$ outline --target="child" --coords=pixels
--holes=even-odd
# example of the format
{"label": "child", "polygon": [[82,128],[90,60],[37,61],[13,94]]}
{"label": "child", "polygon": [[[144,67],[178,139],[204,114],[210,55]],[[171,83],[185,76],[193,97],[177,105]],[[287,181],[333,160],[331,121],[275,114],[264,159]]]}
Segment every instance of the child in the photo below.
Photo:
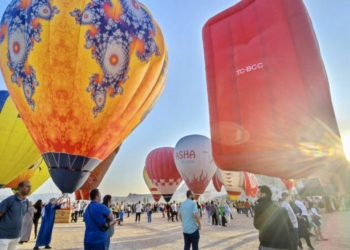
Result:
{"label": "child", "polygon": [[120,210],[119,214],[119,218],[118,225],[122,226],[123,224],[124,211],[122,210]]}

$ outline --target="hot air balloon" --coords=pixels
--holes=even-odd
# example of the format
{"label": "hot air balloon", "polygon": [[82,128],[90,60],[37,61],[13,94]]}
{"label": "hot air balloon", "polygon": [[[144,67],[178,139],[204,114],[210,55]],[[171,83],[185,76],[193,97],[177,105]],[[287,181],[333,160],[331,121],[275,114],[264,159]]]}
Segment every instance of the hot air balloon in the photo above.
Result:
{"label": "hot air balloon", "polygon": [[242,187],[248,197],[249,196],[253,198],[256,197],[258,190],[258,181],[255,175],[247,172],[243,172],[243,177],[244,175]]}
{"label": "hot air balloon", "polygon": [[222,186],[223,185],[220,179],[221,177],[220,178],[220,173],[218,169],[217,169],[212,179],[213,184],[215,189],[217,192],[221,192]]}
{"label": "hot air balloon", "polygon": [[162,33],[148,9],[136,0],[98,0],[52,1],[48,0],[22,1],[13,0],[5,11],[0,26],[0,67],[8,89],[25,123],[49,168],[50,174],[54,182],[63,193],[72,193],[83,185],[93,170],[112,153],[149,113],[163,90],[167,73],[167,51]]}
{"label": "hot air balloon", "polygon": [[152,182],[157,189],[162,195],[166,202],[168,202],[171,200],[172,196],[182,182],[182,179],[176,167],[174,159],[174,148],[170,147],[159,148],[155,149],[148,154],[146,161],[145,168]]}
{"label": "hot air balloon", "polygon": [[109,168],[114,160],[120,149],[120,146],[115,150],[102,162],[91,172],[91,174],[81,188],[75,191],[75,194],[76,200],[90,200],[90,196],[89,195],[91,190],[98,188]]}
{"label": "hot air balloon", "polygon": [[308,14],[302,0],[244,0],[210,19],[203,28],[203,35],[212,145],[215,163],[221,169],[227,171],[244,171],[287,179],[304,177],[319,174],[326,169],[331,169],[335,172],[341,171],[347,166],[334,113],[326,74],[316,37]]}
{"label": "hot air balloon", "polygon": [[50,178],[50,175],[47,166],[45,162],[41,157],[33,166],[13,179],[10,183],[6,184],[5,188],[11,188],[14,193],[18,192],[18,186],[21,181],[26,180],[30,181],[31,185],[31,191],[29,195],[33,194],[36,190]]}
{"label": "hot air balloon", "polygon": [[144,180],[152,195],[152,196],[155,201],[155,202],[159,202],[160,199],[162,195],[161,194],[154,185],[150,179],[147,172],[145,168],[143,170],[143,176]]}
{"label": "hot air balloon", "polygon": [[231,200],[238,200],[243,190],[242,188],[243,184],[243,181],[244,177],[242,172],[224,171],[219,169],[220,176],[220,180],[221,180],[225,188],[228,195]]}
{"label": "hot air balloon", "polygon": [[285,185],[289,193],[290,192],[291,192],[294,186],[294,180],[288,179],[290,180],[286,179],[281,179],[282,181]]}
{"label": "hot air balloon", "polygon": [[203,194],[214,174],[217,168],[213,160],[211,150],[211,144],[210,139],[204,136],[200,135],[190,135],[184,137],[178,141],[175,147],[174,156],[175,163],[178,170],[182,178],[191,191],[195,194],[195,198],[198,199],[201,194]]}
{"label": "hot air balloon", "polygon": [[19,115],[14,103],[9,95],[8,91],[0,91],[0,163],[1,161],[0,170],[0,188],[7,184],[17,176],[35,165],[36,162],[41,158],[40,153],[31,137],[20,116]]}

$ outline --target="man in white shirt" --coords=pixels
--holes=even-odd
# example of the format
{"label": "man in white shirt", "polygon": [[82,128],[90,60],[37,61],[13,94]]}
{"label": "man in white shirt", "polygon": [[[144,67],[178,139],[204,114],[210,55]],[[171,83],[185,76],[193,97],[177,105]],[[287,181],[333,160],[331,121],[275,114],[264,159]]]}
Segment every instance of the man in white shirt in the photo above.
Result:
{"label": "man in white shirt", "polygon": [[285,192],[285,193],[282,194],[283,203],[282,201],[282,207],[286,209],[288,213],[288,215],[293,225],[294,229],[292,237],[292,244],[293,242],[292,249],[294,250],[298,250],[299,235],[298,234],[298,223],[297,218],[293,210],[290,205],[290,203],[292,200],[290,194]]}
{"label": "man in white shirt", "polygon": [[136,213],[135,222],[137,222],[137,219],[140,223],[140,220],[142,208],[142,207],[140,200],[138,204],[137,202],[135,209],[136,207]]}
{"label": "man in white shirt", "polygon": [[311,228],[310,226],[310,222],[308,218],[308,214],[307,209],[303,202],[302,201],[301,197],[299,196],[301,195],[297,195],[295,196],[295,200],[294,202],[301,210],[302,211],[301,216],[306,219],[307,224],[306,222],[307,229],[310,235],[310,236],[314,236],[314,235],[310,233]]}
{"label": "man in white shirt", "polygon": [[172,206],[171,204],[172,212],[171,220],[174,222],[174,216],[176,217],[176,221],[178,221],[178,207],[176,203],[175,202],[174,200]]}

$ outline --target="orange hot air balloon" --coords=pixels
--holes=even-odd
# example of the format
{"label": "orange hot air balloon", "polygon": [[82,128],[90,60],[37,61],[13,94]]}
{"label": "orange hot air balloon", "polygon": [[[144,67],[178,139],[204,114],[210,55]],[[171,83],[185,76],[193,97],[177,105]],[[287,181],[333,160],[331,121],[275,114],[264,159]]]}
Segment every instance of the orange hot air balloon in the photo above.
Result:
{"label": "orange hot air balloon", "polygon": [[120,146],[114,151],[102,162],[91,172],[91,174],[83,185],[80,189],[75,191],[75,194],[76,200],[89,200],[90,198],[89,194],[91,190],[98,188],[109,168],[113,162],[120,149]]}
{"label": "orange hot air balloon", "polygon": [[160,199],[162,195],[161,194],[157,189],[153,183],[152,182],[148,175],[148,174],[145,168],[143,170],[143,174],[144,180],[151,193],[153,198],[154,198],[155,202],[159,202]]}
{"label": "orange hot air balloon", "polygon": [[30,1],[12,1],[5,11],[0,25],[0,67],[8,89],[18,111],[49,168],[50,174],[54,182],[63,193],[72,193],[83,185],[92,171],[118,147],[140,122],[144,120],[155,104],[164,88],[167,71],[167,51],[162,33],[148,9],[136,0],[61,0],[57,1],[43,0]]}
{"label": "orange hot air balloon", "polygon": [[46,164],[44,160],[41,157],[41,159],[37,161],[34,165],[24,172],[15,178],[9,183],[4,187],[7,188],[11,188],[14,193],[18,191],[18,186],[20,182],[25,180],[30,181],[31,185],[31,191],[29,195],[33,194],[36,190],[50,178],[50,175]]}

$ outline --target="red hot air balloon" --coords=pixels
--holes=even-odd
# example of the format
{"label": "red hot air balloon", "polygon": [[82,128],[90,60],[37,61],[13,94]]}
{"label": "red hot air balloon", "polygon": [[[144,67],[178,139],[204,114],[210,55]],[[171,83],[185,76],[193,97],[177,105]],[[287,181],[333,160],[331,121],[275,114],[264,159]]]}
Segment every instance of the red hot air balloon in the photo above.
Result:
{"label": "red hot air balloon", "polygon": [[302,0],[243,0],[235,5],[210,19],[203,28],[203,33],[211,133],[214,161],[220,169],[228,171],[242,171],[282,178],[301,178],[320,173],[326,169],[331,169],[335,172],[343,171],[347,165],[332,104],[327,77],[311,21]]}
{"label": "red hot air balloon", "polygon": [[294,186],[294,180],[288,179],[290,180],[286,179],[281,179],[282,181],[285,185],[288,191],[291,192]]}
{"label": "red hot air balloon", "polygon": [[175,147],[174,156],[176,166],[179,172],[186,184],[189,188],[195,194],[195,198],[198,199],[201,194],[203,194],[210,181],[215,173],[217,168],[213,160],[212,155],[211,144],[210,139],[204,136],[200,135],[190,135],[184,137],[178,141]]}
{"label": "red hot air balloon", "polygon": [[120,149],[120,145],[116,150],[112,152],[109,156],[94,169],[91,174],[83,185],[79,190],[75,191],[75,194],[76,200],[87,200],[91,199],[89,195],[91,190],[98,188],[109,168],[114,160]]}
{"label": "red hot air balloon", "polygon": [[217,192],[221,192],[222,186],[223,185],[220,179],[220,175],[219,170],[217,170],[214,175],[212,179],[212,180],[214,187]]}
{"label": "red hot air balloon", "polygon": [[182,179],[175,165],[174,156],[173,158],[174,152],[174,148],[168,147],[159,148],[154,150],[149,153],[146,159],[146,170],[149,175],[149,177],[157,189],[162,195],[166,202],[170,201],[172,196],[182,182]]}

